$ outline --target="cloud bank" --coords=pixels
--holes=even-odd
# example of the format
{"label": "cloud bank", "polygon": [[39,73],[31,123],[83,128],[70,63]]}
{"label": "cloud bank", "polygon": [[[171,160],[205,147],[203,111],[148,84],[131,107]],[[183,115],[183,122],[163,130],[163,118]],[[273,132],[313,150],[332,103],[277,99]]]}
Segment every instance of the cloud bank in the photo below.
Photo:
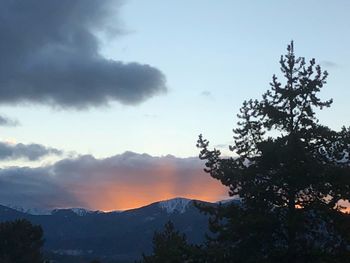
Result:
{"label": "cloud bank", "polygon": [[103,159],[97,159],[90,155],[86,155],[71,159],[64,159],[52,165],[38,168],[25,168],[13,167],[0,170],[0,199],[3,204],[9,204],[33,208],[84,207],[92,209],[109,210],[134,208],[154,202],[179,196],[211,201],[220,200],[226,196],[227,190],[218,182],[203,172],[203,162],[196,158],[178,158],[173,156],[155,157],[145,154],[139,154],[130,152]]}
{"label": "cloud bank", "polygon": [[43,146],[44,145],[36,144],[21,144],[23,143],[13,144],[4,142],[0,142],[0,161],[3,160],[10,160],[25,159],[31,161],[35,161],[49,155],[61,155],[63,152],[57,149]]}
{"label": "cloud bank", "polygon": [[95,34],[105,32],[110,35],[119,36],[121,31],[117,20],[120,1],[98,0],[62,0],[58,1],[36,0],[2,0],[0,4],[0,33],[1,37],[0,46],[0,103],[4,104],[23,103],[35,103],[51,105],[55,107],[80,109],[105,105],[112,101],[117,101],[123,104],[138,104],[151,97],[166,91],[165,78],[161,71],[151,66],[137,63],[125,63],[118,61],[106,59],[99,54],[99,41]]}

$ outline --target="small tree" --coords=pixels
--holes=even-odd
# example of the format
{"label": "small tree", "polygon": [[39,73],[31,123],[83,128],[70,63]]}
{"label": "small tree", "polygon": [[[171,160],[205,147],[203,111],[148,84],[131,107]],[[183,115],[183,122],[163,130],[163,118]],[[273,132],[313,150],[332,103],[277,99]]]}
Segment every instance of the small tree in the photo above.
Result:
{"label": "small tree", "polygon": [[143,259],[142,262],[147,263],[173,263],[188,262],[189,253],[190,251],[190,247],[187,242],[184,234],[182,234],[178,231],[176,231],[172,222],[169,221],[165,224],[163,232],[155,232],[153,239],[153,254],[149,256],[143,255]]}
{"label": "small tree", "polygon": [[295,58],[293,42],[287,47],[287,54],[280,58],[281,71],[286,81],[283,85],[274,74],[270,87],[260,100],[245,101],[238,115],[238,126],[234,131],[234,145],[230,148],[237,155],[232,158],[221,158],[219,149],[210,150],[208,141],[200,135],[197,145],[201,150],[200,158],[206,160],[205,171],[229,187],[229,196],[238,196],[241,200],[241,205],[224,206],[219,209],[202,208],[213,215],[210,226],[216,235],[208,241],[208,250],[215,262],[250,262],[271,262],[284,259],[288,262],[333,262],[348,253],[349,238],[347,234],[341,226],[349,225],[349,217],[343,213],[339,201],[350,199],[350,128],[343,127],[339,133],[321,125],[315,115],[315,110],[330,107],[332,100],[322,101],[317,95],[326,82],[328,73],[315,63],[313,58],[308,65],[303,57]]}
{"label": "small tree", "polygon": [[43,232],[40,226],[34,226],[28,221],[23,219],[21,220],[12,221],[8,222],[0,223],[0,263],[14,263],[12,262],[20,263],[39,263],[43,262],[41,250],[42,246],[44,242],[42,238]]}

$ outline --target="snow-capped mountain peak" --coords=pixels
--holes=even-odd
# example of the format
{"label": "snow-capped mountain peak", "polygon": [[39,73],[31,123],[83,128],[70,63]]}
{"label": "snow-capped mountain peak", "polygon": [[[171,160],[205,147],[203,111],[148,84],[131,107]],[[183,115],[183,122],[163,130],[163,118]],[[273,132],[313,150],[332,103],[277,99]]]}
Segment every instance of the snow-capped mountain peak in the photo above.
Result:
{"label": "snow-capped mountain peak", "polygon": [[19,212],[20,212],[32,215],[50,215],[51,213],[51,211],[47,209],[35,208],[27,208],[15,205],[7,204],[6,206],[15,210]]}
{"label": "snow-capped mountain peak", "polygon": [[59,208],[51,210],[51,209],[31,208],[23,207],[15,205],[8,204],[4,206],[14,209],[14,210],[31,215],[52,215],[58,212],[67,211],[69,211],[79,216],[83,216],[94,213],[104,213],[100,211],[94,211],[82,208]]}
{"label": "snow-capped mountain peak", "polygon": [[72,211],[79,216],[84,216],[88,214],[94,213],[95,211],[88,210],[83,208],[70,208],[71,212]]}
{"label": "snow-capped mountain peak", "polygon": [[192,200],[184,198],[173,198],[175,199],[165,200],[158,203],[160,208],[164,210],[168,213],[170,214],[176,212],[181,214],[185,212],[188,206],[192,201]]}
{"label": "snow-capped mountain peak", "polygon": [[63,212],[67,212],[75,214],[79,216],[84,216],[95,213],[104,213],[100,211],[94,211],[82,208],[67,208],[65,209],[55,209],[51,211],[51,214],[55,214]]}

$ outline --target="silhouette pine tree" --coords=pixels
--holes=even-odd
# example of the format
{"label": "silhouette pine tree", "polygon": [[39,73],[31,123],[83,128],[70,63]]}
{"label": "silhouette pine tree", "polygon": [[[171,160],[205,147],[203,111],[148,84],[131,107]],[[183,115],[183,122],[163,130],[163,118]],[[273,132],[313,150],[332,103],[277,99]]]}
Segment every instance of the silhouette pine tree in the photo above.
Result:
{"label": "silhouette pine tree", "polygon": [[39,263],[43,262],[43,259],[41,251],[42,246],[44,242],[42,236],[43,236],[43,232],[40,226],[34,226],[28,221],[23,219],[14,221],[0,223],[0,263]]}
{"label": "silhouette pine tree", "polygon": [[280,58],[281,71],[286,81],[283,85],[274,74],[270,89],[263,95],[261,100],[246,100],[240,110],[238,126],[234,131],[234,144],[231,148],[237,156],[230,158],[222,158],[219,149],[209,150],[209,142],[200,135],[196,145],[201,149],[200,158],[207,161],[205,171],[229,188],[229,196],[240,196],[240,205],[224,205],[216,209],[212,207],[201,207],[202,210],[212,215],[210,227],[214,235],[208,239],[206,252],[210,262],[276,262],[282,259],[288,262],[341,262],[349,252],[349,215],[343,214],[340,201],[350,199],[350,128],[343,127],[340,132],[333,131],[328,127],[320,124],[316,116],[316,111],[328,107],[332,104],[332,100],[322,101],[318,94],[325,84],[328,73],[312,60],[307,64],[303,57],[295,58],[293,42],[287,47],[287,54]]}
{"label": "silhouette pine tree", "polygon": [[188,261],[191,247],[187,242],[185,235],[175,230],[173,223],[170,221],[165,224],[163,232],[155,232],[153,239],[153,254],[149,256],[143,255],[142,263],[174,263],[191,262],[193,261]]}

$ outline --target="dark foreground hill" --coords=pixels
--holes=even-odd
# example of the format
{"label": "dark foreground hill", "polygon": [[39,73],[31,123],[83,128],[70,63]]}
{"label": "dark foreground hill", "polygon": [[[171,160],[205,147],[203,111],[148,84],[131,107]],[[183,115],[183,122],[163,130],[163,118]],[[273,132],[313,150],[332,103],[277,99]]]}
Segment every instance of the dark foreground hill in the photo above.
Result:
{"label": "dark foreground hill", "polygon": [[[201,243],[204,239],[205,233],[207,230],[208,218],[204,215],[200,213],[194,205],[194,201],[181,198],[174,199],[155,203],[140,208],[119,212],[104,213],[73,209],[60,209],[52,211],[50,215],[34,215],[16,210],[5,206],[0,206],[0,221],[12,220],[22,218],[29,219],[32,223],[41,225],[44,231],[45,243],[45,250],[52,258],[65,258],[74,257],[76,261],[79,258],[98,258],[104,261],[114,260],[122,262],[132,261],[138,258],[143,252],[147,253],[151,251],[152,247],[152,239],[154,231],[162,229],[164,225],[168,220],[172,221],[177,229],[186,234],[190,242],[195,243]],[[62,259],[57,262],[63,262]]]}

